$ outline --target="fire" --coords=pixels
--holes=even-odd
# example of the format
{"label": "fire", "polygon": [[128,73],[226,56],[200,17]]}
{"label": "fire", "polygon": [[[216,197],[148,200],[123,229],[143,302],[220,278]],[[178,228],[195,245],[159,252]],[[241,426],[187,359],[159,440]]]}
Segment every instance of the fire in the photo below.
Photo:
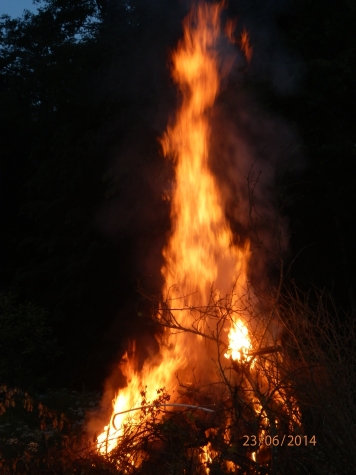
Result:
{"label": "fire", "polygon": [[172,355],[160,364],[154,364],[154,362],[146,362],[140,372],[139,371],[134,357],[128,358],[127,353],[123,359],[122,371],[127,379],[127,387],[122,388],[113,402],[113,410],[110,422],[104,429],[104,431],[97,437],[97,441],[99,452],[103,454],[111,452],[117,445],[119,440],[124,434],[126,425],[134,424],[137,419],[137,414],[128,411],[133,408],[140,407],[142,390],[146,389],[145,397],[147,402],[151,402],[157,399],[157,390],[166,386],[170,381],[169,375],[173,375],[181,363],[185,362],[177,355]]}
{"label": "fire", "polygon": [[241,49],[244,53],[247,60],[249,62],[251,61],[252,55],[253,50],[251,44],[250,45],[249,35],[246,29],[244,29],[241,34],[241,39],[240,41]]}
{"label": "fire", "polygon": [[[224,202],[209,166],[209,141],[210,133],[209,114],[219,91],[219,67],[218,42],[221,34],[220,15],[222,8],[221,4],[203,4],[193,9],[184,22],[184,35],[172,57],[173,68],[172,75],[182,94],[182,103],[174,122],[168,128],[161,140],[163,154],[175,163],[175,182],[171,200],[171,217],[173,232],[164,251],[165,264],[162,271],[165,281],[163,292],[172,307],[188,307],[185,311],[171,310],[178,323],[184,326],[194,323],[194,318],[188,308],[208,302],[212,287],[217,295],[227,295],[234,285],[242,294],[247,278],[247,270],[250,253],[248,243],[244,248],[233,245],[233,236],[224,214]],[[167,330],[163,337],[160,361],[147,361],[140,372],[128,361],[126,369],[127,387],[121,390],[113,403],[113,414],[124,412],[137,405],[141,388],[147,387],[148,400],[154,400],[156,388],[172,388],[177,384],[175,374],[179,371],[188,380],[192,369],[199,362],[203,365],[211,365],[210,359],[202,355],[205,350],[201,345],[201,337],[186,333],[171,334]],[[98,439],[98,446],[101,453],[109,452],[116,446],[127,422],[133,418],[132,414],[126,413],[117,416],[113,424],[113,417]],[[232,355],[238,354],[238,343],[234,340]],[[244,339],[242,346],[249,348]]]}
{"label": "fire", "polygon": [[[165,301],[162,312],[169,312],[178,329],[193,328],[191,332],[165,330],[162,335],[160,354],[149,360],[140,369],[133,358],[126,358],[123,370],[127,380],[127,387],[120,390],[113,403],[113,413],[110,421],[98,438],[98,449],[102,454],[109,453],[117,446],[128,427],[135,427],[143,413],[130,410],[148,405],[157,399],[157,389],[166,388],[172,395],[177,387],[177,374],[187,385],[192,384],[197,376],[202,383],[214,383],[215,367],[212,361],[217,352],[202,338],[202,332],[213,334],[212,327],[220,317],[226,348],[226,362],[231,361],[236,372],[240,362],[246,369],[246,394],[253,393],[257,387],[252,374],[254,361],[251,338],[238,303],[243,303],[248,285],[249,243],[239,247],[235,242],[224,212],[225,203],[210,167],[209,144],[211,129],[209,117],[220,88],[219,63],[219,48],[222,34],[220,16],[222,4],[202,4],[192,10],[184,22],[184,34],[172,56],[172,75],[181,93],[181,106],[161,139],[163,153],[166,158],[173,161],[175,169],[175,181],[170,198],[172,231],[170,238],[163,252],[165,263],[162,269],[164,284],[162,291]],[[195,309],[230,295],[234,288],[234,300],[227,305],[232,309],[224,318],[209,314],[199,321]],[[247,59],[251,59],[252,52],[247,33],[244,29],[241,39],[241,47]],[[202,463],[208,465],[212,461],[210,442],[203,450]],[[256,414],[267,414],[252,397],[248,395],[250,404]],[[233,27],[231,23],[226,29],[228,36],[232,35]],[[129,463],[136,464],[128,451],[126,456]],[[145,388],[145,404],[139,398]],[[266,352],[272,353],[276,351],[275,347],[268,347]],[[258,354],[264,352],[259,347]]]}
{"label": "fire", "polygon": [[229,333],[229,346],[225,357],[230,357],[234,360],[237,360],[242,363],[248,362],[253,358],[248,354],[252,349],[252,344],[249,338],[247,326],[242,322],[239,318],[232,326]]}
{"label": "fire", "polygon": [[[249,245],[238,247],[233,244],[233,236],[224,214],[224,202],[209,166],[209,147],[210,129],[209,116],[220,87],[218,43],[221,36],[220,17],[222,6],[218,4],[203,4],[192,11],[184,23],[184,36],[172,56],[173,64],[172,75],[182,93],[182,103],[173,124],[169,126],[161,141],[164,155],[175,162],[175,185],[171,199],[171,218],[173,231],[167,246],[164,250],[165,264],[162,270],[165,282],[163,292],[172,307],[179,308],[206,305],[213,287],[216,296],[229,294],[234,284],[241,297],[246,286],[249,255]],[[213,372],[211,359],[201,346],[201,338],[191,334],[178,334],[170,337],[170,341],[175,347],[175,351],[184,356],[190,364],[184,375],[186,380],[191,377],[191,368],[195,367],[200,377],[204,377],[203,372]],[[195,315],[190,311],[171,310],[178,325],[189,328],[195,325]],[[205,330],[208,321],[198,323],[198,330]],[[199,373],[199,365],[204,368]]]}
{"label": "fire", "polygon": [[241,33],[239,42],[234,38],[234,31],[236,27],[236,20],[228,20],[225,27],[225,32],[226,36],[232,44],[238,43],[248,63],[252,60],[253,49],[251,45],[248,31],[244,28]]}
{"label": "fire", "polygon": [[240,249],[232,244],[233,240],[232,234],[224,215],[224,204],[215,180],[209,168],[209,139],[210,135],[209,114],[219,90],[219,67],[217,44],[221,33],[219,16],[221,11],[221,5],[202,5],[192,12],[185,22],[184,37],[173,54],[173,76],[182,93],[182,105],[173,126],[170,126],[161,141],[165,156],[172,157],[175,163],[175,175],[176,181],[171,203],[171,216],[174,231],[164,253],[166,263],[162,271],[165,278],[164,294],[171,294],[172,288],[176,288],[175,296],[179,297],[194,293],[194,297],[188,299],[191,305],[201,301],[206,301],[212,284],[221,293],[228,293],[237,278],[242,286],[246,279],[249,248]]}

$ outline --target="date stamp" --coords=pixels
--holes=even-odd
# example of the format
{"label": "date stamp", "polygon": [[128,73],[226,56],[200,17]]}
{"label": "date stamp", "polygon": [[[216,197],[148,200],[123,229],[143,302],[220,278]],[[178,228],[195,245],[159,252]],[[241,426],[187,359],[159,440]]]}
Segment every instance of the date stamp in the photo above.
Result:
{"label": "date stamp", "polygon": [[244,441],[243,446],[253,447],[268,446],[298,446],[305,445],[303,446],[311,445],[316,446],[316,436],[314,435],[310,437],[303,435],[294,435],[293,434],[280,436],[278,435],[273,436],[269,435],[262,436],[250,435],[244,435],[243,437]]}

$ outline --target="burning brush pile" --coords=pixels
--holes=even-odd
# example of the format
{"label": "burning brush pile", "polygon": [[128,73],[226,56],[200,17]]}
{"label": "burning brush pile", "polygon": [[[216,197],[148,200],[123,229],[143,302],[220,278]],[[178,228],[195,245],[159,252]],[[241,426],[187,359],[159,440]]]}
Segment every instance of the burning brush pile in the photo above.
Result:
{"label": "burning brush pile", "polygon": [[[228,22],[223,29],[221,18],[222,5],[204,4],[194,8],[184,22],[184,36],[172,56],[172,75],[182,95],[181,106],[161,140],[164,155],[174,163],[175,180],[171,191],[164,196],[171,204],[172,233],[164,251],[162,300],[154,302],[153,323],[159,327],[160,353],[139,365],[134,344],[122,360],[121,367],[128,386],[119,390],[113,404],[112,416],[96,439],[97,452],[114,465],[121,474],[219,474],[306,473],[308,454],[318,454],[318,436],[313,432],[307,432],[303,419],[305,395],[296,389],[296,370],[291,361],[299,361],[299,370],[304,366],[297,348],[288,337],[292,332],[282,317],[281,286],[267,300],[250,284],[250,277],[253,250],[249,240],[245,239],[243,244],[233,235],[225,211],[225,202],[210,166],[209,155],[211,128],[211,112],[221,87],[221,43],[231,41],[239,46],[247,63],[253,53],[245,30],[239,40],[233,37],[233,24]],[[307,374],[303,369],[303,378],[311,381],[319,371]]]}

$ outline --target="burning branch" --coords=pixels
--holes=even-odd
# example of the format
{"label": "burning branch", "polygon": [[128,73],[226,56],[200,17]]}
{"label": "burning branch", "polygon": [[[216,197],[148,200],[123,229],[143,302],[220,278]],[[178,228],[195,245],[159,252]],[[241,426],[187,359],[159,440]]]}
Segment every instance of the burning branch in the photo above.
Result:
{"label": "burning branch", "polygon": [[114,414],[112,421],[115,430],[117,431],[120,430],[116,427],[115,422],[115,418],[120,415],[139,410],[151,409],[155,409],[161,407],[182,407],[191,409],[200,410],[212,413],[216,412],[215,411],[211,409],[203,407],[193,405],[185,404],[171,404],[165,403],[163,404],[152,404],[138,407],[119,412],[119,413]]}

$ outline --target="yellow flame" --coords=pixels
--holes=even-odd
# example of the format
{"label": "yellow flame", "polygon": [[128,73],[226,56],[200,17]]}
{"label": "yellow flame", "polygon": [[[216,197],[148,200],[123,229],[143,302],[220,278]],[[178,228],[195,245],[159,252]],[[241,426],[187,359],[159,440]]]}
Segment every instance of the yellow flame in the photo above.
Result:
{"label": "yellow flame", "polygon": [[[175,184],[171,201],[171,217],[173,232],[164,251],[165,264],[162,270],[165,282],[163,294],[169,296],[174,307],[197,306],[207,303],[213,285],[217,295],[225,295],[230,292],[233,286],[240,291],[246,286],[248,261],[250,253],[248,244],[241,248],[234,245],[232,233],[224,213],[224,203],[215,178],[209,168],[209,142],[211,130],[209,120],[209,114],[219,90],[218,44],[221,33],[219,16],[222,8],[220,4],[210,5],[204,4],[193,10],[184,23],[184,36],[173,55],[173,76],[182,92],[182,104],[173,125],[169,126],[161,141],[164,155],[174,160],[175,166]],[[203,354],[204,350],[195,335],[190,334],[180,335],[170,339],[175,348],[190,361],[190,367],[211,364]],[[193,312],[171,310],[179,326],[190,327],[195,323]]]}
{"label": "yellow flame", "polygon": [[252,356],[249,355],[249,353],[252,349],[252,344],[249,338],[248,334],[248,330],[246,326],[242,321],[239,319],[233,323],[228,336],[229,340],[229,346],[227,351],[224,357],[230,357],[234,360],[238,360],[240,362],[247,362],[251,360]]}

